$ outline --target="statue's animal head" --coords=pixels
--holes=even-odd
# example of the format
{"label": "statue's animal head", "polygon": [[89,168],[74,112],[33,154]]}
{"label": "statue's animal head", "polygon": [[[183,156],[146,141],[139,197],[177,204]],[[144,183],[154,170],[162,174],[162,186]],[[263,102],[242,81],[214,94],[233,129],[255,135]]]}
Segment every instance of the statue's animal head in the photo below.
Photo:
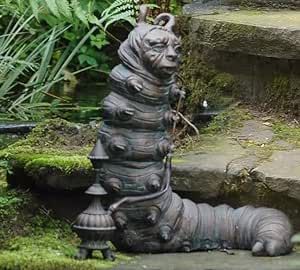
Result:
{"label": "statue's animal head", "polygon": [[179,63],[180,51],[180,39],[174,34],[173,29],[175,22],[174,16],[164,13],[157,16],[152,26],[146,22],[147,7],[141,6],[140,15],[136,26],[129,35],[127,40],[122,44],[119,50],[120,58],[124,65],[125,65],[133,71],[143,77],[155,78],[165,80],[172,78],[176,71]]}

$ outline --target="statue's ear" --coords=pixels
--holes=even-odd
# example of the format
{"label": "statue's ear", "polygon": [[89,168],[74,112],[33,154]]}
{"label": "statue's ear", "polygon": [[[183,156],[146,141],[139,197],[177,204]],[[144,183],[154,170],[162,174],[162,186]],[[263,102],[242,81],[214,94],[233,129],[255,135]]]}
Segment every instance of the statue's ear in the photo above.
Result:
{"label": "statue's ear", "polygon": [[139,16],[137,21],[138,25],[140,23],[146,23],[146,20],[148,12],[148,7],[145,5],[141,5],[140,8]]}
{"label": "statue's ear", "polygon": [[168,13],[161,13],[155,18],[154,23],[155,25],[159,25],[164,27],[165,28],[170,31],[173,31],[173,29],[175,25],[175,17],[172,15]]}

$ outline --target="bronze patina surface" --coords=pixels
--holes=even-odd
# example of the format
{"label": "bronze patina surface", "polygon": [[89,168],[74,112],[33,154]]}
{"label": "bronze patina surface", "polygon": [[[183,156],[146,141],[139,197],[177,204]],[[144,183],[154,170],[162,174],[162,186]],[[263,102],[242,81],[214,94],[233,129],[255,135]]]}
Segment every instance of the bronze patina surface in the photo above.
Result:
{"label": "bronze patina surface", "polygon": [[172,191],[170,185],[173,144],[169,132],[177,115],[170,107],[170,99],[181,98],[184,94],[177,85],[175,77],[180,58],[180,40],[173,32],[175,20],[171,14],[160,14],[155,20],[153,25],[146,23],[146,8],[142,6],[138,23],[119,50],[121,64],[115,67],[110,75],[110,94],[104,99],[104,122],[99,131],[98,140],[109,158],[103,161],[103,174],[100,181],[113,202],[108,211],[112,216],[116,227],[111,240],[119,250],[134,252],[148,252],[153,253],[221,249],[235,248],[252,250],[253,255],[277,256],[289,253],[291,249],[291,239],[292,229],[290,223],[285,214],[277,210],[268,208],[255,208],[250,206],[234,209],[226,205],[212,207],[207,204],[197,204],[187,199],[182,199]]}

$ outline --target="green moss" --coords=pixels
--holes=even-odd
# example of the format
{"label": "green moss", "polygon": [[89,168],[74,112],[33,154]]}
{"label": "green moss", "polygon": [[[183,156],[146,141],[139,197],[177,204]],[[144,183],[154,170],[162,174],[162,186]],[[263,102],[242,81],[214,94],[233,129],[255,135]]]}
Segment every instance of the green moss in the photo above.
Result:
{"label": "green moss", "polygon": [[266,86],[266,94],[265,103],[275,111],[282,111],[290,113],[299,113],[300,101],[300,88],[297,88],[297,86],[292,86],[290,78],[286,76],[281,75],[274,78],[273,81]]}
{"label": "green moss", "polygon": [[0,160],[7,161],[12,168],[19,167],[24,168],[28,174],[34,174],[41,169],[57,170],[67,174],[71,173],[74,170],[88,170],[91,168],[91,164],[87,158],[87,156],[91,149],[96,137],[96,130],[89,127],[79,129],[76,125],[60,119],[56,119],[52,120],[47,120],[39,125],[25,138],[15,143],[0,151]]}
{"label": "green moss", "polygon": [[299,124],[290,124],[278,121],[273,124],[273,130],[276,136],[276,138],[284,140],[299,147],[300,147],[300,128]]}
{"label": "green moss", "polygon": [[240,127],[245,120],[250,120],[252,117],[249,111],[246,109],[235,107],[231,107],[229,108],[218,115],[217,115],[209,125],[209,126],[202,131],[203,133],[210,134],[227,133],[238,127]]}
{"label": "green moss", "polygon": [[25,141],[20,141],[14,145],[25,145],[29,145],[35,147],[42,147],[53,148],[58,147],[64,149],[70,149],[75,148],[79,146],[86,145],[91,145],[95,142],[96,134],[96,130],[90,126],[86,125],[82,127],[75,124],[62,119],[57,118],[53,119],[46,120],[38,125],[32,131],[27,137]]}
{"label": "green moss", "polygon": [[0,158],[5,158],[9,163],[13,170],[14,167],[19,167],[24,168],[27,173],[31,174],[37,172],[41,169],[54,169],[62,172],[68,174],[75,170],[88,170],[92,168],[91,164],[87,158],[87,155],[91,148],[84,148],[79,151],[64,151],[57,149],[38,149],[26,146],[22,147],[12,145],[12,146],[1,152],[0,150]]}
{"label": "green moss", "polygon": [[187,97],[184,103],[186,112],[191,113],[197,113],[203,110],[202,104],[205,99],[207,101],[211,109],[220,109],[228,106],[233,101],[232,94],[237,86],[236,81],[233,76],[227,73],[221,73],[212,67],[208,65],[202,54],[201,49],[197,40],[195,41],[186,26],[189,24],[188,19],[183,17],[180,24],[180,32],[183,37],[182,45],[183,47],[183,56],[179,74],[182,80],[187,93]]}
{"label": "green moss", "polygon": [[81,269],[87,269],[91,270],[96,269],[108,269],[115,265],[120,261],[129,260],[130,258],[122,254],[117,253],[117,262],[112,262],[103,261],[100,254],[96,254],[96,258],[85,261],[77,261],[73,259],[76,252],[79,239],[71,230],[71,224],[55,219],[44,209],[39,208],[39,204],[35,200],[33,196],[28,193],[15,190],[9,190],[3,187],[0,191],[0,221],[1,225],[0,232],[0,269],[11,270],[19,269],[36,270]]}
{"label": "green moss", "polygon": [[[104,261],[99,253],[95,253],[95,258],[84,261],[78,261],[74,259],[77,250],[76,246],[79,242],[78,238],[70,231],[70,225],[60,223],[56,221],[52,223],[52,228],[43,228],[38,225],[30,224],[34,225],[38,232],[35,232],[27,236],[16,237],[7,242],[5,250],[0,251],[0,269],[4,269],[8,270],[13,269],[40,270],[76,269],[80,270],[87,269],[91,270],[98,269],[109,269],[117,264],[122,260],[129,260],[130,258],[119,253],[117,255],[117,260],[114,262]],[[45,221],[41,224],[45,226]]]}
{"label": "green moss", "polygon": [[33,172],[37,171],[42,168],[54,168],[58,170],[62,171],[68,174],[72,172],[74,170],[81,170],[88,169],[92,168],[91,163],[87,158],[86,156],[80,156],[76,155],[68,156],[56,156],[45,155],[41,156],[37,156],[33,157],[30,161],[26,163],[24,167],[25,171]]}
{"label": "green moss", "polygon": [[23,249],[16,251],[5,251],[0,254],[0,269],[7,270],[85,270],[89,270],[110,269],[118,263],[122,259],[124,259],[124,256],[117,255],[119,260],[114,261],[116,262],[103,261],[101,257],[84,261],[78,261],[71,258],[59,252],[59,250],[49,250],[48,248],[44,249],[34,246],[34,250],[32,246],[29,246],[28,249]]}
{"label": "green moss", "polygon": [[231,106],[222,112],[212,120],[208,126],[200,130],[200,136],[186,136],[184,139],[180,140],[176,146],[176,155],[183,155],[188,152],[199,152],[203,151],[208,152],[212,152],[220,150],[224,145],[224,141],[226,141],[226,136],[234,131],[238,127],[242,126],[243,121],[251,119],[253,117],[249,111],[245,108],[235,106]]}

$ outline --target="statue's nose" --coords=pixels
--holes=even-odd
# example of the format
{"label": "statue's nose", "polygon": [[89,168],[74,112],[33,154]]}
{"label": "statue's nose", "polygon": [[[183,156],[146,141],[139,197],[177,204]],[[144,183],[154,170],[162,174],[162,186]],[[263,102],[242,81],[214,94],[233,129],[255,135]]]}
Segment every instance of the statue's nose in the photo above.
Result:
{"label": "statue's nose", "polygon": [[166,54],[166,58],[171,61],[175,61],[178,56],[173,47],[172,46],[168,46]]}

